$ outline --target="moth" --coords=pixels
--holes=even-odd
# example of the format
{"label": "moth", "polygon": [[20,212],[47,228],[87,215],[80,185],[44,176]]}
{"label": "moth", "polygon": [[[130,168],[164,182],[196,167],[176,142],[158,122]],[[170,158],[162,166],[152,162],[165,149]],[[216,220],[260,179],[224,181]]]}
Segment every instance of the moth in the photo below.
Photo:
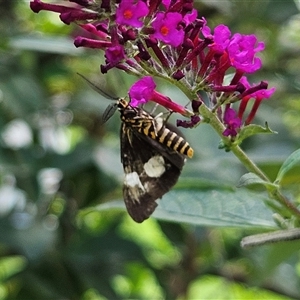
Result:
{"label": "moth", "polygon": [[194,151],[186,140],[167,124],[161,115],[154,117],[142,108],[138,107],[132,107],[129,102],[122,98],[113,98],[102,91],[90,81],[81,75],[95,89],[107,98],[114,100],[116,102],[108,106],[103,115],[103,124],[109,119],[117,109],[120,113],[121,121],[120,138],[121,160],[125,174],[123,188],[123,197],[128,212],[134,221],[140,223],[149,218],[157,206],[156,200],[160,198],[174,186],[178,179],[187,157],[191,158]]}

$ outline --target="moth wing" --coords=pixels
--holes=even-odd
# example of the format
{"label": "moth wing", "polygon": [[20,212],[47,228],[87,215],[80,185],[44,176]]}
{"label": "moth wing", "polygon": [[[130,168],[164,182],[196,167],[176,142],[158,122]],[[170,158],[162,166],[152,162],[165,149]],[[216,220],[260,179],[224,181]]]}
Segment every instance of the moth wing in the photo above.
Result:
{"label": "moth wing", "polygon": [[169,148],[147,136],[140,133],[127,126],[123,123],[121,129],[121,159],[125,174],[125,178],[123,188],[123,195],[126,207],[129,214],[136,222],[141,223],[151,215],[157,206],[156,200],[160,198],[174,186],[180,175],[185,159],[184,155],[170,150]]}

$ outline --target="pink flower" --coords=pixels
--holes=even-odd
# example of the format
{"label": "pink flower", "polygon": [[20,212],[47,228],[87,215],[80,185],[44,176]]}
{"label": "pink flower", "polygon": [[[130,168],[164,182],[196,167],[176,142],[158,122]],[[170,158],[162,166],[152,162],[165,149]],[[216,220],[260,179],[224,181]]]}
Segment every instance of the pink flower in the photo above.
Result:
{"label": "pink flower", "polygon": [[156,85],[154,81],[151,76],[147,76],[143,78],[134,83],[131,87],[129,91],[130,101],[130,105],[134,107],[148,102],[150,100]]}
{"label": "pink flower", "polygon": [[129,91],[130,101],[130,105],[134,107],[149,102],[147,101],[152,101],[157,103],[163,106],[168,109],[186,116],[190,116],[190,112],[188,111],[182,106],[174,102],[172,102],[170,98],[160,93],[155,90],[156,84],[151,76],[147,76],[134,83],[131,87]]}
{"label": "pink flower", "polygon": [[116,22],[121,25],[125,25],[132,26],[138,28],[143,27],[143,22],[139,20],[141,19],[140,18],[144,17],[148,14],[149,10],[146,4],[142,1],[131,1],[127,0],[125,1],[121,1],[117,10],[116,11]]}
{"label": "pink flower", "polygon": [[191,12],[186,14],[183,18],[184,21],[186,25],[187,25],[195,21],[198,15],[198,11],[195,9],[194,8]]}
{"label": "pink flower", "polygon": [[234,109],[230,108],[228,108],[225,110],[224,117],[224,123],[226,126],[226,128],[223,133],[224,136],[230,136],[235,137],[237,134],[241,126],[242,122],[240,118],[238,118],[236,113]]}
{"label": "pink flower", "polygon": [[258,52],[264,50],[264,42],[259,42],[256,48],[257,39],[255,35],[242,35],[238,33],[234,34],[227,48],[232,66],[241,71],[249,73],[252,73],[260,69],[261,65],[261,60],[254,55]]}
{"label": "pink flower", "polygon": [[219,53],[222,54],[228,45],[230,41],[231,32],[230,31],[228,27],[222,24],[219,24],[214,30],[214,36],[213,34],[214,39],[214,43],[208,46],[210,47],[210,48]]}
{"label": "pink flower", "polygon": [[268,85],[268,83],[264,81],[259,84],[251,86],[245,76],[244,76],[240,79],[240,83],[243,84],[246,89],[242,94],[241,96],[241,100],[238,114],[239,118],[242,118],[250,99],[254,99],[254,102],[252,107],[246,120],[245,121],[245,125],[246,125],[250,124],[252,120],[253,120],[260,105],[263,99],[267,99],[271,97],[275,91],[275,87],[273,87],[269,89],[267,89]]}
{"label": "pink flower", "polygon": [[164,13],[160,12],[158,13],[157,13],[156,17],[152,23],[152,27],[155,29],[155,33],[151,35],[153,37],[164,42],[165,43],[170,45],[176,47],[182,44],[183,42],[184,37],[184,33],[183,29],[178,29],[178,25],[182,20],[182,16],[180,13],[174,12]]}
{"label": "pink flower", "polygon": [[124,47],[120,45],[114,45],[116,46],[112,46],[106,49],[105,54],[106,60],[107,58],[107,63],[109,63],[112,65],[116,65],[122,60],[125,58],[125,54]]}

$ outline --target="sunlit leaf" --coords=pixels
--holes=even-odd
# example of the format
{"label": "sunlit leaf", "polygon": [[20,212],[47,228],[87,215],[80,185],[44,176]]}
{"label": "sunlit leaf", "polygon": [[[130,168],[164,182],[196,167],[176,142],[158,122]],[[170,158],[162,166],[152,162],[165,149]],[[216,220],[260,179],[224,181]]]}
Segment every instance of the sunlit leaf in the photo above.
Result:
{"label": "sunlit leaf", "polygon": [[239,299],[262,299],[283,300],[287,300],[290,298],[266,290],[255,288],[249,288],[241,284],[232,282],[224,278],[215,276],[204,276],[197,279],[192,283],[189,289],[188,294],[188,299],[198,299],[199,295],[201,295],[201,299],[214,300]]}

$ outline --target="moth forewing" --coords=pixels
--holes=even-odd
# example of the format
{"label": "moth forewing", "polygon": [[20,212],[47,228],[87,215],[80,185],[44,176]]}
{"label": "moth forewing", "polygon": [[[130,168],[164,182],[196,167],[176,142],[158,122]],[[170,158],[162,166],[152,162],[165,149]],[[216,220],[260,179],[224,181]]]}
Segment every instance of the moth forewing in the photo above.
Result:
{"label": "moth forewing", "polygon": [[[182,154],[175,152],[170,152],[168,148],[155,140],[142,134],[136,130],[128,127],[123,122],[121,133],[121,158],[125,174],[125,178],[123,188],[123,193],[124,199],[128,212],[135,222],[142,222],[152,214],[157,205],[156,200],[160,198],[174,186],[177,181],[184,163],[185,158]],[[131,137],[131,141],[127,138],[128,134],[130,130]]]}
{"label": "moth forewing", "polygon": [[161,113],[154,117],[143,109],[138,107],[132,107],[125,99],[112,97],[103,91],[95,84],[80,74],[78,74],[88,82],[90,86],[102,95],[109,99],[117,100],[116,103],[109,105],[106,109],[102,117],[102,124],[109,120],[116,110],[119,110],[122,123],[120,132],[121,152],[121,160],[125,175],[123,187],[123,195],[127,211],[134,221],[141,223],[151,215],[157,206],[156,200],[160,198],[172,188],[176,183],[179,177],[185,161],[186,157],[192,157],[194,151],[177,130],[166,124]]}
{"label": "moth forewing", "polygon": [[179,177],[187,156],[192,156],[193,151],[184,138],[164,124],[164,120],[161,116],[153,117],[141,108],[133,107],[128,104],[119,106],[122,121],[121,138],[121,160],[123,164],[125,175],[123,190],[124,199],[129,215],[137,222],[142,222],[150,216],[157,205],[156,200],[160,198],[174,186]]}

